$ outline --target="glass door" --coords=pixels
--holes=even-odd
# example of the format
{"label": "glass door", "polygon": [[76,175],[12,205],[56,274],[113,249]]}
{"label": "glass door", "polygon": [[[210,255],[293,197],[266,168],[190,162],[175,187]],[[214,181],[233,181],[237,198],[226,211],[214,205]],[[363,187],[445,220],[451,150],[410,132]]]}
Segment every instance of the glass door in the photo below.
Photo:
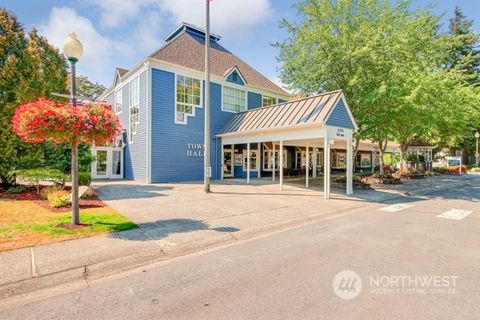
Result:
{"label": "glass door", "polygon": [[123,178],[122,167],[122,150],[120,149],[112,149],[111,152],[111,158],[110,165],[111,167],[110,178]]}
{"label": "glass door", "polygon": [[233,168],[232,164],[233,158],[233,153],[231,149],[224,149],[223,169],[223,177],[233,177]]}
{"label": "glass door", "polygon": [[108,160],[108,154],[107,150],[101,150],[96,150],[95,159],[96,159],[95,172],[95,176],[99,177],[100,178],[105,177],[107,176]]}
{"label": "glass door", "polygon": [[93,149],[94,161],[91,168],[92,178],[97,179],[119,179],[123,178],[123,148],[119,147],[97,147]]}

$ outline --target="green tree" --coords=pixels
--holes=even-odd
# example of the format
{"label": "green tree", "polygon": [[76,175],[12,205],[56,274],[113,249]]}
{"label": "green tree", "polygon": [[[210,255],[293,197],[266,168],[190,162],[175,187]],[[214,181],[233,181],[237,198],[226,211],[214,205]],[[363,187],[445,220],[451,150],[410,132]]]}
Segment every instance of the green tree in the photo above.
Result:
{"label": "green tree", "polygon": [[33,100],[41,96],[49,97],[51,92],[67,92],[67,72],[65,60],[57,50],[48,44],[47,40],[39,35],[34,28],[27,36],[22,26],[14,15],[5,9],[0,9],[0,182],[3,186],[7,186],[14,182],[9,173],[13,170],[37,166],[41,161],[42,149],[40,145],[22,143],[12,130],[10,121],[15,107],[22,103]]}
{"label": "green tree", "polygon": [[77,93],[78,96],[87,98],[94,99],[98,98],[106,89],[106,87],[99,83],[90,81],[86,76],[82,75],[76,77]]}
{"label": "green tree", "polygon": [[[473,20],[468,20],[460,8],[456,7],[453,15],[450,19],[448,34],[456,37],[459,39],[447,60],[446,67],[447,70],[458,70],[466,75],[468,83],[477,87],[480,82],[480,57],[479,42],[480,34],[473,32]],[[475,149],[475,143],[474,132],[480,129],[480,119],[478,115],[479,106],[477,101],[474,100],[470,101],[472,110],[470,115],[463,120],[467,129],[464,131],[459,132],[455,126],[449,130],[438,130],[437,141],[440,146],[450,147],[452,149],[459,147],[463,148],[464,162],[467,163],[469,154]]]}
{"label": "green tree", "polygon": [[[478,100],[473,91],[464,81],[465,77],[458,70],[444,71],[443,64],[459,39],[439,32],[439,17],[422,8],[412,9],[411,1],[367,0],[307,0],[297,5],[301,22],[295,24],[284,20],[281,25],[289,32],[289,39],[276,45],[280,50],[278,60],[283,64],[280,69],[283,82],[289,85],[290,89],[310,93],[343,89],[359,127],[356,137],[357,141],[368,137],[378,143],[382,161],[384,151],[389,141],[396,140],[405,148],[409,141],[417,136],[424,136],[430,133],[437,118],[451,125],[456,120],[451,117],[441,118],[451,113],[446,102],[437,101],[437,91],[444,90],[443,95],[447,95],[449,104],[460,95],[453,91],[466,92]],[[459,99],[456,105],[462,114],[466,114],[464,100]]]}

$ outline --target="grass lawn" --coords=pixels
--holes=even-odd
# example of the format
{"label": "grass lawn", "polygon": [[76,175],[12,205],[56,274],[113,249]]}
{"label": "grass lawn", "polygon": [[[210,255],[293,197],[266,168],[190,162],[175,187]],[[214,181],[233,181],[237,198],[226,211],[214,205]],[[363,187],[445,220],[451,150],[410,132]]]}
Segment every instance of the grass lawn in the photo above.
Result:
{"label": "grass lawn", "polygon": [[89,225],[78,229],[67,229],[58,225],[67,224],[71,222],[71,212],[55,212],[31,200],[20,200],[0,199],[0,251],[4,251],[43,244],[74,239],[118,231],[128,230],[136,227],[136,225],[125,217],[106,205],[82,209],[80,215],[81,223]]}

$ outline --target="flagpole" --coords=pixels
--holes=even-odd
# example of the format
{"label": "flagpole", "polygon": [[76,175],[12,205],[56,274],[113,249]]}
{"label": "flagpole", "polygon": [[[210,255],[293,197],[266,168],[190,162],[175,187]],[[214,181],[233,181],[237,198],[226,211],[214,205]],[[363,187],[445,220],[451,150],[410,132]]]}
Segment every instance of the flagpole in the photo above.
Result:
{"label": "flagpole", "polygon": [[211,174],[210,159],[210,0],[206,0],[206,19],[205,42],[205,103],[204,110],[205,114],[204,135],[204,143],[205,147],[204,154],[204,189],[206,193],[210,193],[210,178]]}

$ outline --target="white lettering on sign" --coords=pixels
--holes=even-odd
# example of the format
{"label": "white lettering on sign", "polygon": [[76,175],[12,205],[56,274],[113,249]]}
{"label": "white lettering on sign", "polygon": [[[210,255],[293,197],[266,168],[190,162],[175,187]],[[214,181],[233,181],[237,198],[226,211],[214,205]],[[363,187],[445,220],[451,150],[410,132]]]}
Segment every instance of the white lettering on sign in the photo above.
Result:
{"label": "white lettering on sign", "polygon": [[189,157],[203,157],[204,155],[204,148],[205,150],[204,144],[192,143],[187,143],[186,150],[186,156]]}
{"label": "white lettering on sign", "polygon": [[337,137],[344,137],[345,135],[344,129],[340,128],[338,128],[336,134]]}

